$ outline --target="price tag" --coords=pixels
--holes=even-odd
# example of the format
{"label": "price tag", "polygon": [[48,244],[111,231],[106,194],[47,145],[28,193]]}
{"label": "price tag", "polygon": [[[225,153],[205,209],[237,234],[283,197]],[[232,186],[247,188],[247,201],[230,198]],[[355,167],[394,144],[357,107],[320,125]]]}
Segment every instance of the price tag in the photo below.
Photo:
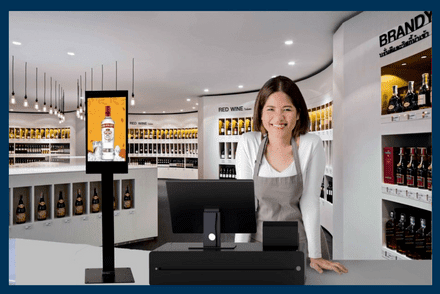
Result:
{"label": "price tag", "polygon": [[427,202],[431,204],[432,202],[432,194],[428,194],[427,197]]}
{"label": "price tag", "polygon": [[82,219],[83,221],[87,221],[88,220],[88,216],[83,216]]}
{"label": "price tag", "polygon": [[417,192],[409,191],[408,192],[408,198],[415,200],[417,200]]}
{"label": "price tag", "polygon": [[70,223],[71,220],[70,219],[66,219],[65,218],[64,223]]}
{"label": "price tag", "polygon": [[411,120],[416,119],[416,114],[412,113],[411,112],[408,116],[408,120]]}
{"label": "price tag", "polygon": [[395,188],[389,188],[388,191],[389,194],[395,196],[397,195],[397,189]]}
{"label": "price tag", "polygon": [[395,122],[400,120],[400,115],[394,115],[391,117],[391,121],[394,121]]}
{"label": "price tag", "polygon": [[382,187],[382,193],[388,194],[388,187]]}
{"label": "price tag", "polygon": [[397,196],[406,198],[407,196],[406,190],[397,189]]}
{"label": "price tag", "polygon": [[431,118],[431,112],[430,110],[426,110],[422,112],[422,118]]}
{"label": "price tag", "polygon": [[115,211],[114,214],[115,216],[119,216],[120,212],[119,211]]}
{"label": "price tag", "polygon": [[32,229],[32,225],[26,225],[25,228],[27,230]]}

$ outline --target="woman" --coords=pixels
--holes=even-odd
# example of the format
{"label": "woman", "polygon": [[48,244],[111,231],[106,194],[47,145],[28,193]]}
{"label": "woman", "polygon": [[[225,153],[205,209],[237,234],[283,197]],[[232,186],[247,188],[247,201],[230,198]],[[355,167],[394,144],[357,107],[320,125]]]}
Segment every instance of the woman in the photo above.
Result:
{"label": "woman", "polygon": [[237,234],[234,242],[249,242],[251,238],[258,242],[262,242],[262,227],[263,221],[298,221],[299,239],[300,243],[299,250],[303,251],[310,259],[310,266],[320,273],[324,270],[333,270],[339,274],[348,272],[346,268],[341,264],[329,261],[328,249],[325,242],[325,237],[320,227],[319,195],[325,168],[325,155],[321,140],[318,136],[307,133],[309,128],[309,117],[304,99],[297,85],[287,77],[279,76],[269,80],[258,93],[254,108],[254,129],[260,132],[245,133],[241,136],[238,144],[236,157],[237,179],[254,179],[257,211],[257,233],[252,235],[248,234]]}

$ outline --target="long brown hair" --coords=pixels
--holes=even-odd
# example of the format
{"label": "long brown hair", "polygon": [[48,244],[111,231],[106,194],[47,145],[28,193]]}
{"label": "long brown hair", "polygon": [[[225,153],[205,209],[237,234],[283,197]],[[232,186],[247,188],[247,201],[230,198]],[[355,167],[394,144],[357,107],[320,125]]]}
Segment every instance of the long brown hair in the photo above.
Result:
{"label": "long brown hair", "polygon": [[262,110],[270,95],[276,92],[282,92],[287,95],[299,114],[299,118],[292,132],[292,137],[295,138],[308,132],[310,121],[306,103],[302,94],[297,85],[290,79],[284,76],[276,76],[278,77],[272,78],[265,83],[258,93],[254,106],[253,125],[255,131],[260,131],[264,136],[267,132],[262,123]]}

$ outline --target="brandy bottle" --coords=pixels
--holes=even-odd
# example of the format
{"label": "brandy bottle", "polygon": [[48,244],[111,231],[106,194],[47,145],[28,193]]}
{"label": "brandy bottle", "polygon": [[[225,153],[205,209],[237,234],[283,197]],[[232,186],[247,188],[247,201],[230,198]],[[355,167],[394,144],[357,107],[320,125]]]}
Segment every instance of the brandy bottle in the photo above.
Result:
{"label": "brandy bottle", "polygon": [[128,186],[127,186],[124,196],[124,203],[123,208],[126,209],[130,209],[132,205],[131,195],[130,194]]}
{"label": "brandy bottle", "polygon": [[415,242],[414,244],[415,238],[415,218],[414,216],[410,216],[410,222],[409,226],[405,229],[404,235],[405,243],[404,248],[405,246],[405,253],[408,257],[413,258],[410,256],[414,256]]}
{"label": "brandy bottle", "polygon": [[396,250],[396,245],[395,230],[395,226],[394,211],[391,211],[390,214],[390,218],[386,223],[386,247],[391,249]]}
{"label": "brandy bottle", "polygon": [[407,164],[405,158],[405,149],[406,148],[402,147],[398,149],[400,150],[399,154],[400,158],[399,162],[396,167],[396,172],[397,184],[400,185],[406,185],[406,166]]}
{"label": "brandy bottle", "polygon": [[417,95],[414,91],[414,81],[409,81],[408,84],[408,91],[404,99],[403,104],[403,110],[406,111],[410,111],[419,109],[418,106],[418,100]]}
{"label": "brandy bottle", "polygon": [[406,180],[408,188],[409,187],[416,187],[417,183],[416,182],[417,175],[416,156],[416,151],[415,153],[416,148],[412,147],[410,149],[410,158],[409,162],[407,166]]}
{"label": "brandy bottle", "polygon": [[80,189],[78,189],[78,192],[74,207],[76,208],[74,210],[75,214],[76,215],[82,215],[84,212],[84,207]]}
{"label": "brandy bottle", "polygon": [[395,230],[396,248],[397,252],[402,253],[400,254],[405,254],[405,242],[404,235],[406,220],[406,215],[405,213],[401,213],[399,221],[396,225]]}
{"label": "brandy bottle", "polygon": [[427,169],[427,189],[431,191],[432,191],[432,154],[431,157],[431,162]]}
{"label": "brandy bottle", "polygon": [[428,163],[426,160],[426,153],[427,149],[423,147],[421,148],[420,149],[420,162],[418,166],[417,167],[417,187],[420,189],[427,189],[427,177],[428,167]]}
{"label": "brandy bottle", "polygon": [[427,108],[431,107],[431,92],[429,88],[429,73],[424,73],[422,76],[422,85],[420,89],[419,88],[418,99],[418,106],[420,109]]}
{"label": "brandy bottle", "polygon": [[417,230],[415,234],[414,241],[414,249],[413,253],[410,254],[409,257],[415,259],[423,259],[425,255],[425,247],[426,227],[426,221],[423,217],[420,220],[420,226]]}
{"label": "brandy bottle", "polygon": [[398,113],[403,111],[403,106],[401,100],[401,99],[398,94],[398,87],[399,86],[395,85],[393,87],[393,95],[390,99],[388,104],[387,113],[389,114],[394,113]]}
{"label": "brandy bottle", "polygon": [[46,220],[47,216],[47,208],[46,204],[44,200],[44,196],[43,193],[41,193],[39,203],[37,209],[37,220]]}
{"label": "brandy bottle", "polygon": [[100,210],[100,203],[99,198],[97,194],[96,188],[94,188],[94,194],[92,198],[92,213],[98,213]]}
{"label": "brandy bottle", "polygon": [[21,224],[26,222],[26,209],[23,200],[23,195],[20,195],[20,197],[16,211],[16,224]]}
{"label": "brandy bottle", "polygon": [[60,191],[59,195],[59,199],[57,203],[56,214],[58,218],[65,217],[66,213],[65,203],[62,195],[62,191]]}

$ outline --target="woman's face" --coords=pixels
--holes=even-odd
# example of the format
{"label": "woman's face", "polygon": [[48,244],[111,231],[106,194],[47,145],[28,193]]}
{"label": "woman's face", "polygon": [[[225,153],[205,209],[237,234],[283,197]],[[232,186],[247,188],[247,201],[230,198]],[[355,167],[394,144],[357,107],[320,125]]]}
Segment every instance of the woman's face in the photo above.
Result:
{"label": "woman's face", "polygon": [[262,123],[265,128],[272,138],[275,137],[283,137],[289,135],[291,136],[293,130],[299,117],[296,109],[292,103],[288,95],[283,92],[275,92],[269,96],[263,108],[262,113]]}

